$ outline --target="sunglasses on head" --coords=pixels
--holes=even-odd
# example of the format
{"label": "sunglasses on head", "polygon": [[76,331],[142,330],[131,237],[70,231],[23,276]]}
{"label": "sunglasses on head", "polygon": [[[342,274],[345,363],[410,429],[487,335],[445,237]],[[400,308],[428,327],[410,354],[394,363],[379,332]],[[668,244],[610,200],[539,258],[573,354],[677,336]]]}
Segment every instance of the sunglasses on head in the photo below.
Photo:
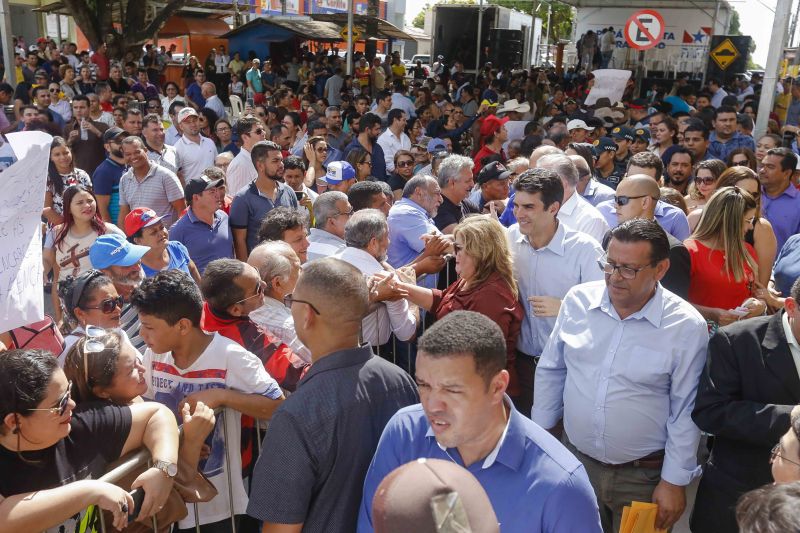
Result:
{"label": "sunglasses on head", "polygon": [[89,384],[87,354],[94,353],[99,353],[105,350],[106,347],[103,339],[107,336],[107,331],[103,328],[91,325],[87,325],[85,332],[86,339],[83,345],[83,362],[85,378],[86,383]]}

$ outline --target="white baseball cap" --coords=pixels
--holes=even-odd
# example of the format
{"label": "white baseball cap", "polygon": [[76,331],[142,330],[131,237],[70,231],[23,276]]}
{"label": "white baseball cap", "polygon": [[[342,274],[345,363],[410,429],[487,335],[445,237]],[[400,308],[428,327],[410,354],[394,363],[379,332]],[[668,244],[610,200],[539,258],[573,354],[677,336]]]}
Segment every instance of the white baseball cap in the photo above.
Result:
{"label": "white baseball cap", "polygon": [[596,128],[592,127],[589,127],[584,120],[578,119],[572,119],[567,123],[567,127],[568,131],[572,131],[574,129],[581,129],[589,131],[592,131]]}
{"label": "white baseball cap", "polygon": [[191,116],[197,117],[199,115],[194,108],[187,106],[180,110],[178,114],[178,123],[182,123],[185,119]]}

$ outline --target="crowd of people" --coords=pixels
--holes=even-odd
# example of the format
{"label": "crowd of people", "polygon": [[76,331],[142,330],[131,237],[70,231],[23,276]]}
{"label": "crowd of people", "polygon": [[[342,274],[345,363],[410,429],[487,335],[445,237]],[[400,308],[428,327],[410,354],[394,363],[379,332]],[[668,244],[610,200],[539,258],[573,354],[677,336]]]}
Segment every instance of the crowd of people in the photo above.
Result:
{"label": "crowd of people", "polygon": [[[671,529],[690,507],[692,533],[792,531],[800,528],[800,207],[797,142],[792,141],[800,114],[800,86],[783,79],[767,135],[753,136],[760,79],[698,82],[685,74],[636,98],[631,84],[620,102],[584,103],[594,81],[588,70],[496,69],[489,62],[473,77],[458,63],[406,72],[398,54],[370,61],[357,52],[350,77],[339,55],[300,49],[291,59],[230,56],[219,46],[202,62],[190,56],[179,83],[163,79],[169,51],[148,45],[142,58],[108,58],[104,45],[92,53],[43,39],[17,53],[17,85],[0,84],[0,101],[14,109],[0,120],[3,133],[40,130],[53,134],[42,217],[44,287],[53,317],[0,335],[0,531],[99,531],[101,524],[130,532],[155,520],[159,531],[247,532],[520,531],[617,533],[631,501],[656,503],[655,528]],[[145,446],[152,461],[114,484],[97,480],[122,456]],[[16,160],[5,140],[0,148],[3,169]],[[612,29],[607,29],[585,59],[591,64]],[[236,95],[245,101],[242,113],[227,104]],[[687,487],[700,480],[695,500],[688,501]]]}

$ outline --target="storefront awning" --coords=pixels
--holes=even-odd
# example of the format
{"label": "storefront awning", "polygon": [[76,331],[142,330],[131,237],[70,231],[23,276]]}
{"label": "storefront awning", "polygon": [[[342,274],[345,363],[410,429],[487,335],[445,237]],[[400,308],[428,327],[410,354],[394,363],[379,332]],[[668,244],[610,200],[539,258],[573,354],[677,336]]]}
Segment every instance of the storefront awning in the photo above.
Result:
{"label": "storefront awning", "polygon": [[229,39],[245,32],[260,28],[266,30],[278,28],[297,35],[305,39],[320,42],[337,42],[342,41],[340,34],[340,28],[335,23],[313,20],[307,17],[271,17],[267,18],[257,18],[243,25],[220,36],[221,38]]}
{"label": "storefront awning", "polygon": [[[353,14],[353,24],[362,35],[366,35],[366,25],[371,19],[375,18],[378,23],[378,37],[385,39],[416,41],[415,38],[392,24],[382,19],[365,15]],[[346,27],[348,15],[345,13],[333,13],[329,14],[312,14],[311,18],[318,21],[332,22],[336,24],[341,28]]]}

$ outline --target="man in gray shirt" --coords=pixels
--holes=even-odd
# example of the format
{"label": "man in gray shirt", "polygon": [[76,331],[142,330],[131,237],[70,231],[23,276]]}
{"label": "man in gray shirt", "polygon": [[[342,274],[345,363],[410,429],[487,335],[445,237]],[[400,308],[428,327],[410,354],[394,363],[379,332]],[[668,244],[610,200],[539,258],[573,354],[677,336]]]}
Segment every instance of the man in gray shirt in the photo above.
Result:
{"label": "man in gray shirt", "polygon": [[352,533],[356,526],[364,479],[384,427],[397,410],[419,402],[415,381],[398,367],[372,354],[370,347],[359,347],[360,322],[370,309],[367,285],[360,270],[338,259],[326,258],[311,262],[303,267],[293,293],[285,297],[285,302],[290,306],[298,338],[307,346],[312,355],[313,365],[293,393],[273,415],[264,442],[264,447],[254,471],[247,513],[264,523],[262,532],[289,531],[325,531],[329,533]]}

